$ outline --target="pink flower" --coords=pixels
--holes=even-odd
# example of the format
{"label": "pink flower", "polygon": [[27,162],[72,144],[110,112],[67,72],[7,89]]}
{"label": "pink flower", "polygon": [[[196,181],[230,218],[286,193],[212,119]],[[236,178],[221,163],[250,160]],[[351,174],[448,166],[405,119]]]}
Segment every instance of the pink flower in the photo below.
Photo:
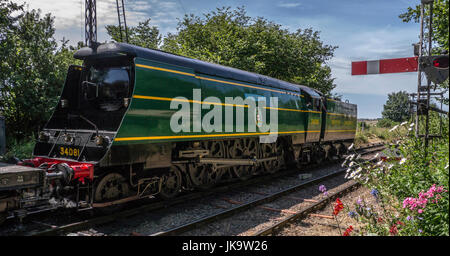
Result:
{"label": "pink flower", "polygon": [[424,211],[422,209],[418,209],[418,213],[420,214]]}

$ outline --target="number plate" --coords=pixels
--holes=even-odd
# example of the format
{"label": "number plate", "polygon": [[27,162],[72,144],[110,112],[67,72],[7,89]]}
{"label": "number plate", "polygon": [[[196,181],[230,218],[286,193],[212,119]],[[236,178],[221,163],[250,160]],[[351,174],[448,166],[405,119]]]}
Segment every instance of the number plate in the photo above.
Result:
{"label": "number plate", "polygon": [[80,153],[80,149],[68,147],[61,147],[63,146],[59,147],[59,155],[62,156],[74,157],[78,157]]}

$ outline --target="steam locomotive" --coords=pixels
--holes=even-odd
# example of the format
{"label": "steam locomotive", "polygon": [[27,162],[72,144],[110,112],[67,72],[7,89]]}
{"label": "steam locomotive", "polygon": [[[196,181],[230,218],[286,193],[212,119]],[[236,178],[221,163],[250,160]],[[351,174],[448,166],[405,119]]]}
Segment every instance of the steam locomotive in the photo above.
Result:
{"label": "steam locomotive", "polygon": [[[70,65],[59,101],[50,119],[39,134],[33,153],[33,158],[20,161],[17,165],[0,164],[0,218],[23,217],[29,214],[64,207],[72,207],[79,210],[108,207],[151,196],[159,196],[165,199],[175,197],[181,192],[194,189],[207,189],[226,180],[247,179],[255,175],[275,172],[290,164],[306,164],[342,156],[355,137],[357,105],[325,97],[322,93],[311,88],[282,81],[265,76],[151,49],[147,49],[123,43],[105,43],[93,48],[84,47],[75,53],[74,57],[84,61],[82,66]],[[258,98],[268,104],[261,108],[250,108],[252,100]],[[231,113],[243,113],[244,121],[222,118]],[[262,124],[277,124],[277,132],[269,131]],[[212,111],[220,120],[206,118]],[[264,115],[263,111],[275,111],[276,116]]]}

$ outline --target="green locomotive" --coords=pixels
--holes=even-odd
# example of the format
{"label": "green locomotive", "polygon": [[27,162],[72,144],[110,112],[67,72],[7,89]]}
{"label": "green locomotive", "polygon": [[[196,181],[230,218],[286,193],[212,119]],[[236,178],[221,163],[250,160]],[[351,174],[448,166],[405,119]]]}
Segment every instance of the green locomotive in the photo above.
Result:
{"label": "green locomotive", "polygon": [[[86,47],[76,52],[74,57],[83,60],[83,66],[71,66],[58,104],[51,118],[40,134],[33,153],[33,159],[23,161],[22,165],[29,165],[43,171],[42,180],[50,178],[51,182],[41,182],[32,189],[41,190],[34,195],[41,200],[55,197],[55,191],[65,189],[57,196],[71,199],[78,207],[103,207],[157,194],[164,198],[174,197],[182,190],[197,188],[208,188],[222,181],[235,178],[246,179],[253,175],[276,172],[288,164],[302,164],[310,162],[318,162],[343,155],[355,136],[357,106],[328,98],[314,89],[289,83],[257,74],[158,51],[121,43],[100,44],[96,49]],[[3,208],[4,212],[18,208],[24,195],[6,193],[0,200],[0,212],[4,201],[9,203]],[[276,131],[266,129],[276,123]],[[253,101],[258,108],[250,108]],[[8,189],[0,187],[0,193]],[[236,120],[239,115],[243,120]]]}

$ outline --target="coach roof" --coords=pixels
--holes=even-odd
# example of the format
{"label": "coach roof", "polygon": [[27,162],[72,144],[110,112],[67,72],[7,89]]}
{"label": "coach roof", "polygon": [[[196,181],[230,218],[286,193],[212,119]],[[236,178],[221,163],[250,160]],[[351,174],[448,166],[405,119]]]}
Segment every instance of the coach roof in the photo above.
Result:
{"label": "coach roof", "polygon": [[98,46],[95,53],[92,48],[86,47],[79,50],[74,54],[74,58],[83,60],[85,59],[106,57],[115,56],[126,55],[169,64],[191,68],[197,73],[245,82],[266,86],[292,91],[297,92],[301,89],[314,97],[319,97],[320,93],[314,89],[304,86],[290,83],[266,76],[233,68],[207,62],[194,59],[157,50],[144,48],[124,43],[106,43]]}

